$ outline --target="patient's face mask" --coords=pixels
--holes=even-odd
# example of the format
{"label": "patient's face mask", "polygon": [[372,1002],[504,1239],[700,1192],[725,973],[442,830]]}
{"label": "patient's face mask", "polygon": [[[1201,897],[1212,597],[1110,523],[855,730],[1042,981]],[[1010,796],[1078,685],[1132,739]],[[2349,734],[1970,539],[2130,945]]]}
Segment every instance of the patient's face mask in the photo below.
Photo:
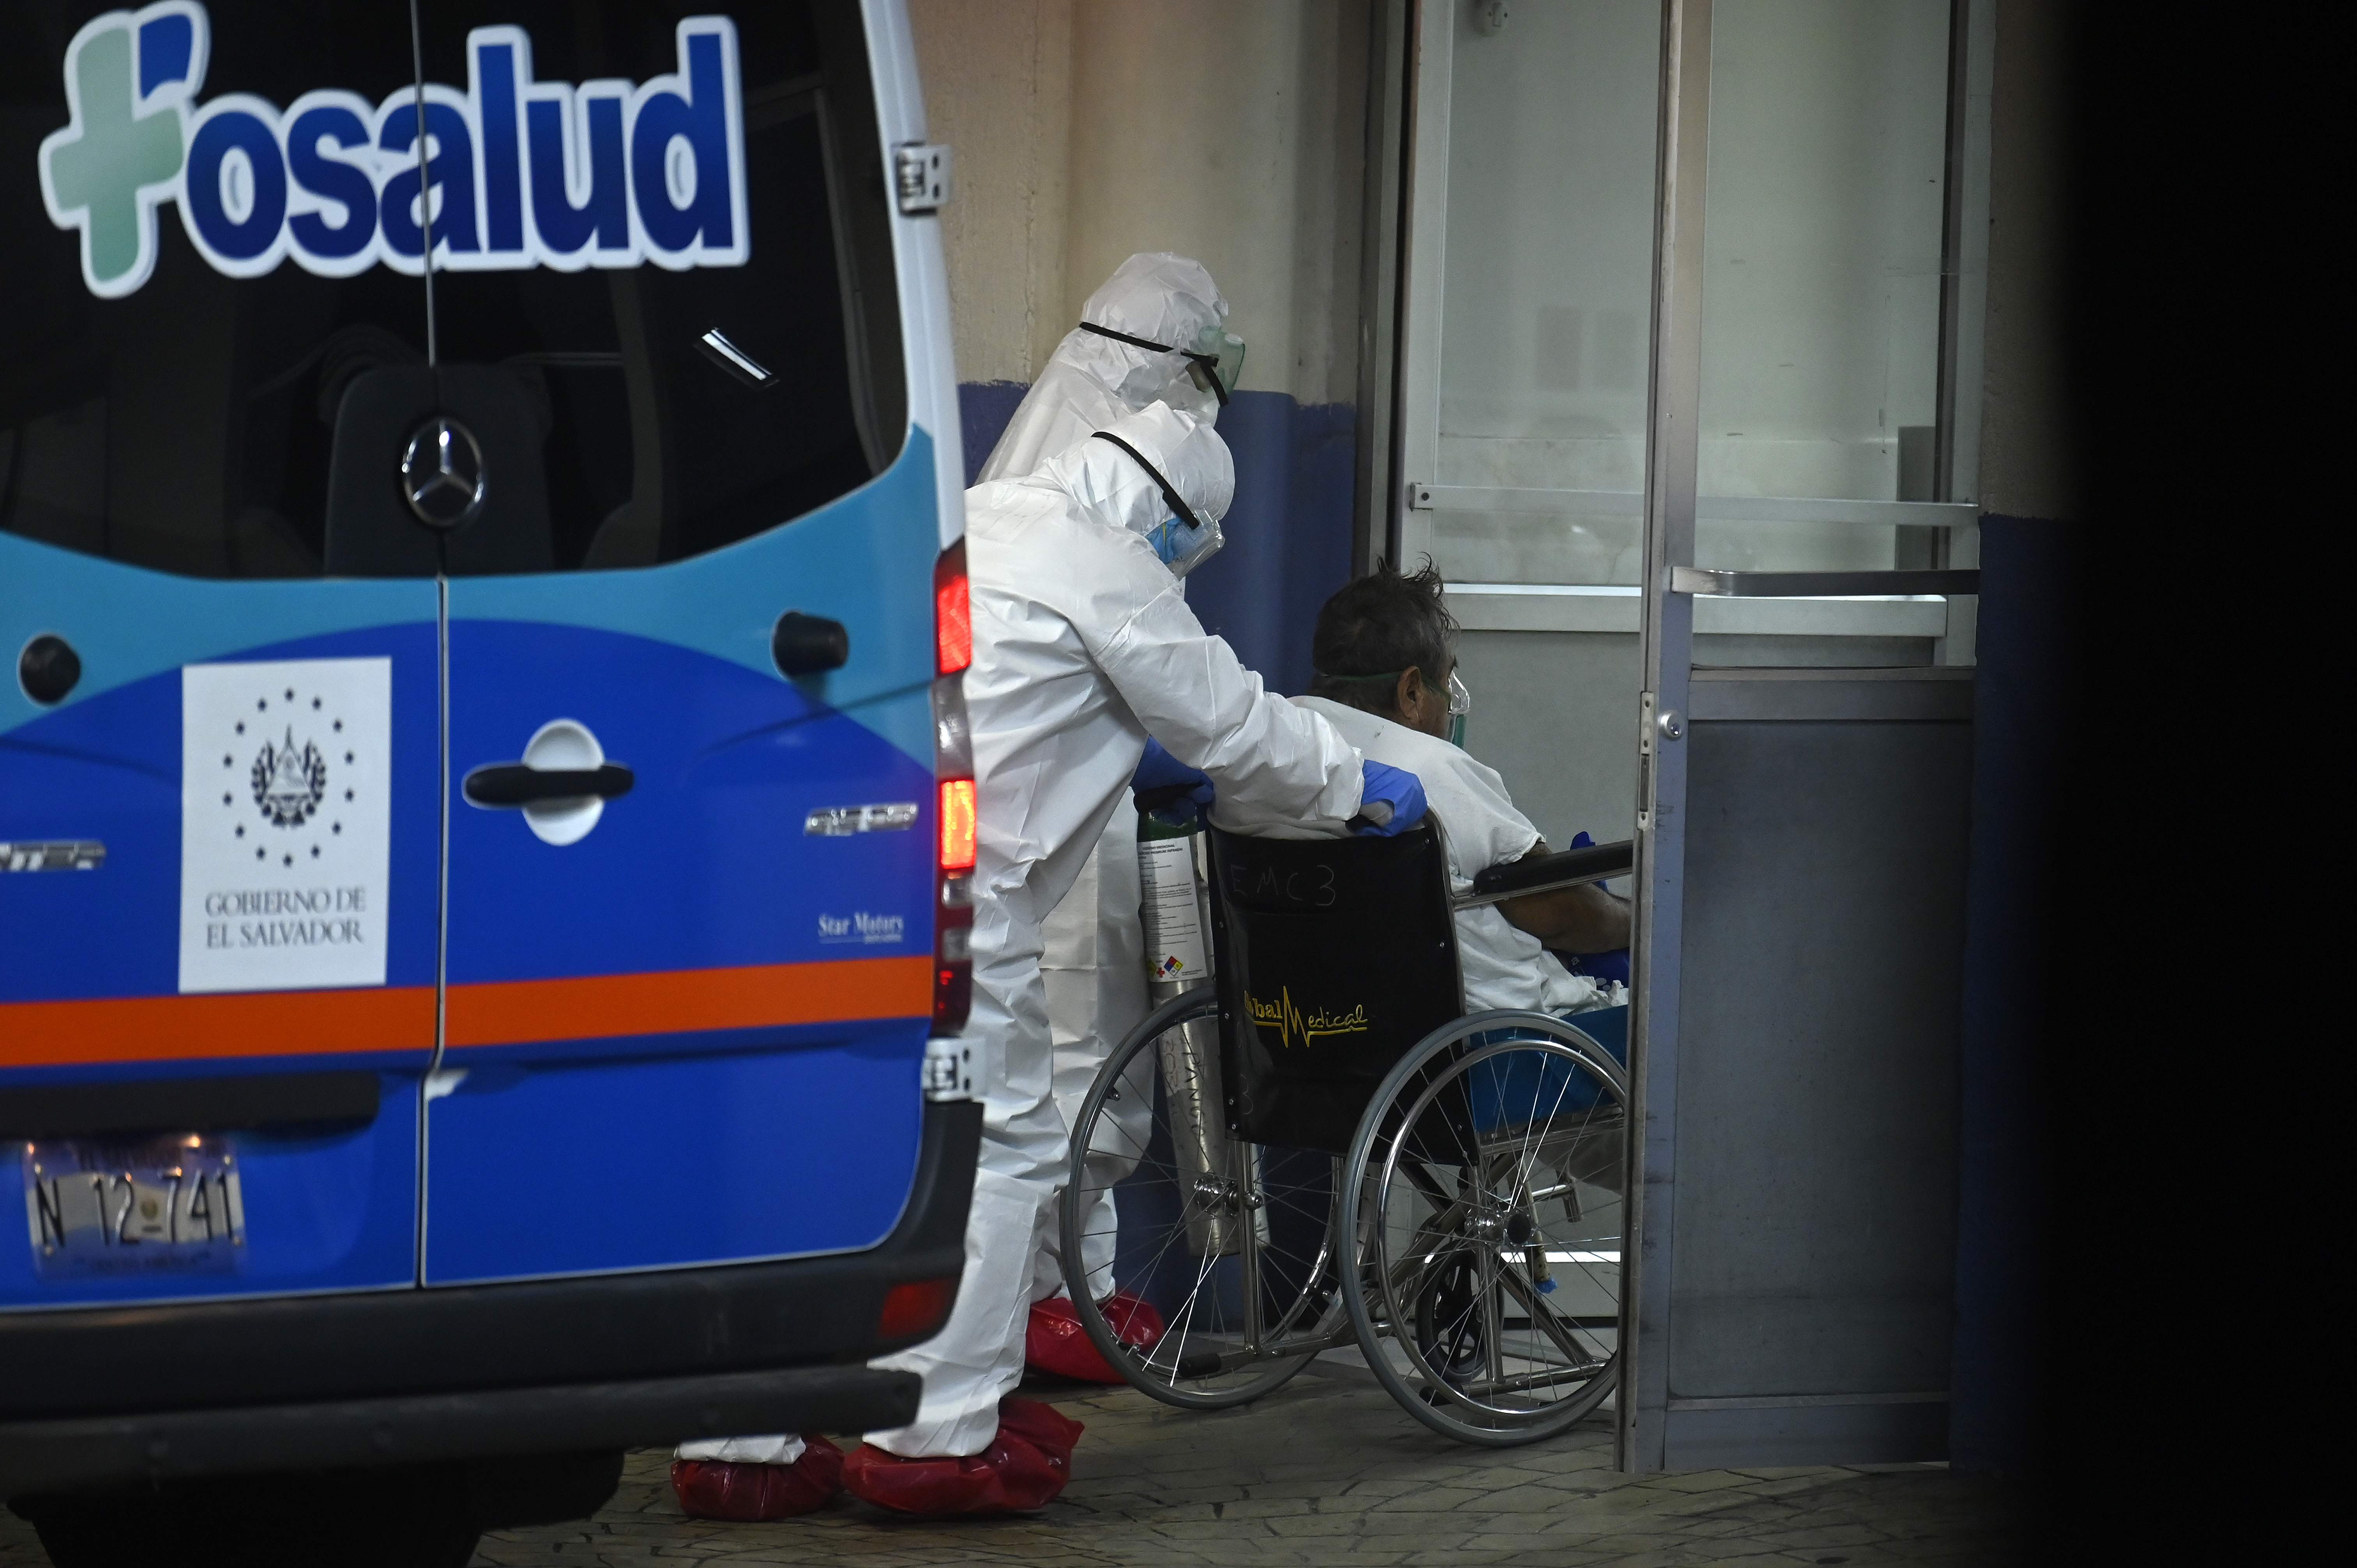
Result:
{"label": "patient's face mask", "polygon": [[1469,714],[1471,703],[1469,693],[1458,671],[1453,669],[1447,684],[1448,701],[1448,711],[1449,715],[1448,738],[1450,743],[1461,748],[1464,743],[1466,715]]}

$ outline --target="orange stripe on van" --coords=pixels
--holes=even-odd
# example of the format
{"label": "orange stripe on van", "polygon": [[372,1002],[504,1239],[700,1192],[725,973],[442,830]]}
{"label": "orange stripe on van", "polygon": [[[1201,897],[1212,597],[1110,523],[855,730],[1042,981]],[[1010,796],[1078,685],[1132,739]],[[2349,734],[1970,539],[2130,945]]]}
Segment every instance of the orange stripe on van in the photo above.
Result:
{"label": "orange stripe on van", "polygon": [[[449,989],[447,1032],[454,1047],[928,1015],[931,1008],[931,961],[915,956],[457,985]],[[87,1065],[199,1058],[431,1050],[436,1025],[432,986],[205,994],[0,1004],[0,1067]]]}
{"label": "orange stripe on van", "polygon": [[931,959],[922,955],[458,985],[449,989],[446,1026],[448,1046],[465,1047],[930,1015],[932,977]]}
{"label": "orange stripe on van", "polygon": [[221,993],[0,1004],[0,1067],[91,1065],[176,1059],[413,1050],[430,1053],[435,1035],[435,988],[416,987]]}

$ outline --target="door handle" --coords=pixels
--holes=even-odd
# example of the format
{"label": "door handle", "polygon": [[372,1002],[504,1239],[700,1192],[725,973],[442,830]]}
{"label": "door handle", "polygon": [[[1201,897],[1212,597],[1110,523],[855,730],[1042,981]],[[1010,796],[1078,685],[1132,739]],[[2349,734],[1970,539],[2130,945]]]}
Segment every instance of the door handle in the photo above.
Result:
{"label": "door handle", "polygon": [[781,673],[789,677],[817,675],[846,665],[850,650],[847,628],[832,618],[789,610],[780,616],[772,631],[772,657]]}
{"label": "door handle", "polygon": [[1799,597],[1928,595],[1978,595],[1978,569],[1831,571],[1822,572],[1763,572],[1673,566],[1670,591],[1703,596],[1752,597]]}
{"label": "door handle", "polygon": [[617,764],[604,764],[594,768],[544,769],[516,763],[478,767],[465,777],[462,786],[464,797],[473,805],[490,808],[518,808],[543,802],[589,799],[612,800],[630,792],[635,781],[631,768]]}

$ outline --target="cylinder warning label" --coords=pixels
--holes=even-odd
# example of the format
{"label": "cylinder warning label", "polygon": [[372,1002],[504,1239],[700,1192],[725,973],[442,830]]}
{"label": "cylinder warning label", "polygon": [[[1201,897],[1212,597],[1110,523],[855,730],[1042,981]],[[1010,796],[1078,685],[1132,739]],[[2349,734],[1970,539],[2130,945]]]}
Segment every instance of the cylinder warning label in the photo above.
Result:
{"label": "cylinder warning label", "polygon": [[1139,854],[1143,897],[1142,912],[1150,978],[1155,981],[1191,980],[1211,976],[1212,968],[1198,897],[1194,836],[1141,841]]}

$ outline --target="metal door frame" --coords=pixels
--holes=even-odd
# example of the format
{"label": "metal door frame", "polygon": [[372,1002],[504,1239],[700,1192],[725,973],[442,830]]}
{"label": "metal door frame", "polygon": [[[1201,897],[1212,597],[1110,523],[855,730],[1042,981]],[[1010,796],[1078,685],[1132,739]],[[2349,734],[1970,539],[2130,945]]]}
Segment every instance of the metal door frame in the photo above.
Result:
{"label": "metal door frame", "polygon": [[1616,1466],[1624,1471],[1663,1468],[1675,1133],[1686,775],[1684,736],[1692,660],[1694,596],[1671,590],[1673,570],[1694,559],[1712,0],[1664,0],[1656,169],[1656,231],[1645,483],[1645,553],[1641,601],[1638,822],[1631,1036],[1631,1122],[1643,1131],[1630,1142],[1622,1259],[1621,1390],[1616,1403]]}

